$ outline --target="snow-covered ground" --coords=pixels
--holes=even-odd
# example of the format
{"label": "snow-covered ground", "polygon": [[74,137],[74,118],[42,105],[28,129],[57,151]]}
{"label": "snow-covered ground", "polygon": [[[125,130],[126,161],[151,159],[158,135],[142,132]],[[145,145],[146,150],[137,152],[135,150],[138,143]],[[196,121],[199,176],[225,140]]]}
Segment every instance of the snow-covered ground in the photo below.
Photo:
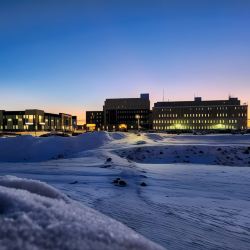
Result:
{"label": "snow-covered ground", "polygon": [[44,183],[32,180],[23,179],[10,176],[5,176],[0,178],[0,199],[1,203],[0,216],[0,249],[47,249],[60,250],[65,249],[69,250],[80,249],[92,250],[99,249],[136,249],[161,250],[163,248],[151,242],[120,223],[92,209],[82,205],[68,198],[60,192]]}
{"label": "snow-covered ground", "polygon": [[[0,175],[10,175],[41,180],[57,188],[62,191],[73,199],[93,208],[113,218],[122,222],[139,233],[169,249],[250,249],[250,152],[250,135],[207,135],[203,136],[155,134],[143,134],[139,137],[135,134],[121,133],[106,133],[102,132],[83,135],[78,137],[66,138],[36,138],[30,137],[0,138]],[[118,177],[126,181],[127,186],[119,186],[112,182]]]}

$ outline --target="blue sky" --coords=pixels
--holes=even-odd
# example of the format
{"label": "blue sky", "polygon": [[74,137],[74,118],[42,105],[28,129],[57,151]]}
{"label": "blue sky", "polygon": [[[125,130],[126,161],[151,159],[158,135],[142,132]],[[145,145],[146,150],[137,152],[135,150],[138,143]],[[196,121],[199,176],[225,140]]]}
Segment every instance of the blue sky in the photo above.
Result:
{"label": "blue sky", "polygon": [[66,112],[76,114],[83,120],[83,111],[90,109],[101,109],[105,98],[112,97],[136,97],[142,92],[150,92],[152,103],[162,99],[162,91],[164,87],[166,99],[175,100],[191,100],[195,94],[207,99],[227,98],[229,94],[237,96],[246,102],[250,102],[250,1],[237,0],[233,1],[156,1],[129,1],[25,1],[6,1],[0,0],[0,84],[1,88],[0,109],[12,110],[16,109],[35,108],[45,109],[52,112]]}

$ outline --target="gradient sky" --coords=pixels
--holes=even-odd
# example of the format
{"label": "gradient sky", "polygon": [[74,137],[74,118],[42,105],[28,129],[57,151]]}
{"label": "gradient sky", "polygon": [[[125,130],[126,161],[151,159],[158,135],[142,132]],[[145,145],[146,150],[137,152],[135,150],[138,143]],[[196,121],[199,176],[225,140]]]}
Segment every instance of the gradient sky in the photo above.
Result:
{"label": "gradient sky", "polygon": [[238,97],[244,102],[250,103],[250,0],[182,1],[178,0],[166,1],[148,0],[84,1],[53,1],[0,0],[0,109],[10,110],[36,108],[52,112],[62,112],[76,114],[82,121],[85,110],[101,110],[105,98],[118,97],[137,97],[142,92],[149,92],[151,96],[151,103],[162,100],[162,90],[165,89],[165,100],[191,100],[195,96],[201,96],[205,99],[225,99],[230,95]]}

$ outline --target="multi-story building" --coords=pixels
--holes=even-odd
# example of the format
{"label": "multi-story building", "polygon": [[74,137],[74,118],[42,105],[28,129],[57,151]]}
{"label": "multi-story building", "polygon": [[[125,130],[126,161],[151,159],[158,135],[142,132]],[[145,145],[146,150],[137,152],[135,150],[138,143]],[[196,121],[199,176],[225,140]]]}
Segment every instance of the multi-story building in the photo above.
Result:
{"label": "multi-story building", "polygon": [[61,130],[64,131],[72,131],[73,127],[72,126],[72,115],[63,113],[59,113],[59,116],[61,120]]}
{"label": "multi-story building", "polygon": [[126,98],[110,99],[106,99],[103,107],[104,123],[104,128],[107,130],[118,130],[137,129],[138,127],[143,128],[150,128],[150,118],[149,120],[150,112],[150,105],[149,94],[141,94],[139,98]]}
{"label": "multi-story building", "polygon": [[77,116],[72,116],[72,128],[74,131],[77,130]]}
{"label": "multi-story building", "polygon": [[87,130],[103,130],[104,128],[104,118],[103,111],[86,111],[86,126]]}
{"label": "multi-story building", "polygon": [[160,102],[155,103],[153,109],[153,129],[157,131],[178,130],[216,130],[223,129],[238,130],[242,130],[247,129],[247,110],[248,106],[245,104],[241,105],[240,100],[231,97],[227,100],[201,101],[203,100],[199,97],[196,97],[193,101]]}
{"label": "multi-story building", "polygon": [[57,114],[46,113],[42,110],[32,109],[34,110],[16,111],[10,111],[0,110],[0,131],[12,131],[16,132],[29,131],[72,131],[72,116],[68,114],[61,113]]}

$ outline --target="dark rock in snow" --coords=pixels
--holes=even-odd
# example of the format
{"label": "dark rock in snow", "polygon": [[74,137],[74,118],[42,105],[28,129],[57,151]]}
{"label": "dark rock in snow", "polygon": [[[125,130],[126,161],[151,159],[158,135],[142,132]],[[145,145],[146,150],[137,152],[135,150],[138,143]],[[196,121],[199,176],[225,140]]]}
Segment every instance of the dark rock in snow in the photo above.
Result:
{"label": "dark rock in snow", "polygon": [[117,177],[119,178],[114,179],[112,183],[117,184],[118,184],[119,180],[121,180],[121,178]]}
{"label": "dark rock in snow", "polygon": [[73,181],[73,182],[68,183],[70,184],[77,184],[79,182],[77,181]]}
{"label": "dark rock in snow", "polygon": [[127,185],[126,181],[122,180],[119,180],[118,182],[119,186],[126,186]]}
{"label": "dark rock in snow", "polygon": [[57,159],[63,159],[64,157],[64,155],[62,154],[58,154]]}
{"label": "dark rock in snow", "polygon": [[250,152],[247,148],[243,153],[245,154],[249,154]]}
{"label": "dark rock in snow", "polygon": [[114,179],[112,183],[117,184],[118,184],[118,180],[116,178],[115,181]]}
{"label": "dark rock in snow", "polygon": [[111,162],[112,161],[112,157],[111,159],[110,157],[106,159],[106,162]]}
{"label": "dark rock in snow", "polygon": [[127,185],[126,181],[125,181],[120,178],[116,178],[115,181],[114,179],[112,183],[118,186],[122,186],[122,187]]}
{"label": "dark rock in snow", "polygon": [[126,157],[130,160],[131,160],[135,159],[130,155],[129,155]]}
{"label": "dark rock in snow", "polygon": [[144,141],[137,141],[135,144],[137,145],[146,144],[146,142]]}
{"label": "dark rock in snow", "polygon": [[101,168],[108,168],[112,166],[110,165],[105,165],[101,166]]}
{"label": "dark rock in snow", "polygon": [[148,185],[144,182],[140,182],[142,183],[139,185],[143,186],[147,186]]}

